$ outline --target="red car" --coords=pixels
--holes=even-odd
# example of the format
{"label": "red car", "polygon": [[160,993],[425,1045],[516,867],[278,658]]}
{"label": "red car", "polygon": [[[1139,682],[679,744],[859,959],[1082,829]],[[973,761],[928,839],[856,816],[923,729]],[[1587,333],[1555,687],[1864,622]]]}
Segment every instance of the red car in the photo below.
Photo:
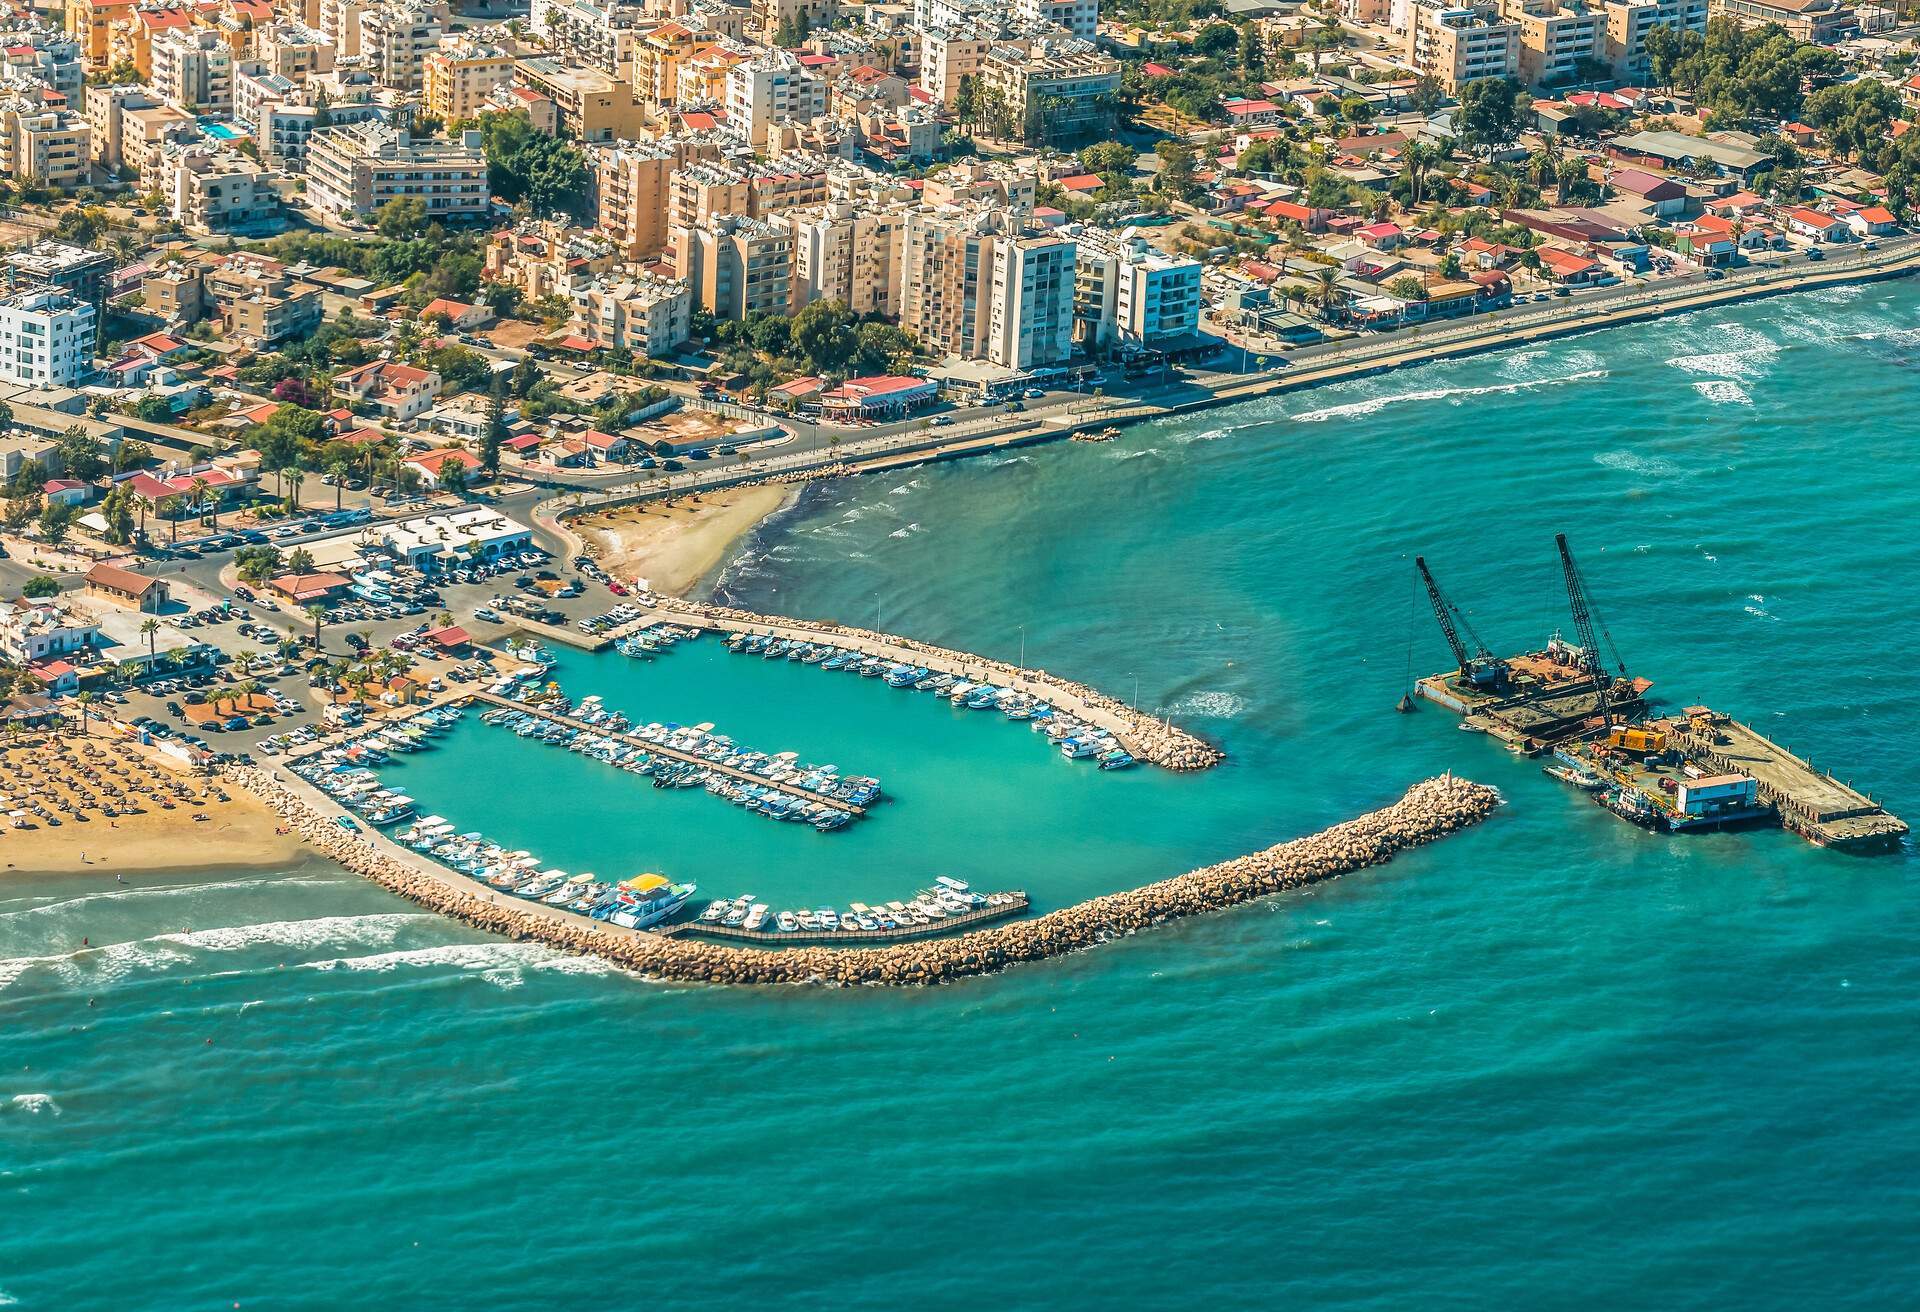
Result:
{"label": "red car", "polygon": [[629,595],[629,590],[622,584],[618,582],[610,582],[608,585],[610,591],[618,596],[625,596]]}

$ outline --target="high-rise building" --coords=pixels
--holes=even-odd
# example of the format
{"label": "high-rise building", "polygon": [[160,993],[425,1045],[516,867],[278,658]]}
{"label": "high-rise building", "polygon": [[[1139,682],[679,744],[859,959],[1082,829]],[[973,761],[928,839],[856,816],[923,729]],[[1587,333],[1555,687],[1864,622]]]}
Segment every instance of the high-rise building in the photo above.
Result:
{"label": "high-rise building", "polygon": [[1552,87],[1593,80],[1611,72],[1605,53],[1606,16],[1597,0],[1504,0],[1501,13],[1518,27],[1518,76],[1529,87]]}
{"label": "high-rise building", "polygon": [[205,30],[167,31],[152,42],[152,73],[148,83],[162,102],[187,113],[228,112],[233,108],[234,59],[230,48],[217,33]]}
{"label": "high-rise building", "polygon": [[737,215],[715,216],[698,225],[673,229],[675,271],[691,290],[694,304],[719,318],[738,320],[760,311],[787,313],[793,306],[793,236],[786,224]]}
{"label": "high-rise building", "polygon": [[898,211],[869,209],[841,202],[792,212],[787,217],[794,234],[795,256],[794,299],[796,306],[822,299],[841,301],[855,314],[876,314],[892,318],[898,316],[901,296],[901,240],[905,218]]}
{"label": "high-rise building", "polygon": [[1410,14],[1407,56],[1419,73],[1438,79],[1447,95],[1455,95],[1467,83],[1489,77],[1517,77],[1519,70],[1519,25],[1501,18],[1490,4],[1467,5],[1445,0],[1414,0]]}
{"label": "high-rise building", "polygon": [[89,302],[61,289],[42,288],[14,293],[0,300],[0,381],[39,388],[73,387],[93,374],[97,319],[95,309]]}
{"label": "high-rise building", "polygon": [[991,284],[985,356],[990,362],[1006,368],[1023,370],[1064,363],[1070,356],[1072,345],[1076,242],[1069,237],[1050,233],[997,239]]}
{"label": "high-rise building", "polygon": [[359,17],[359,52],[365,66],[379,85],[398,91],[416,91],[422,87],[424,61],[437,47],[449,14],[445,0],[392,0],[365,10]]}
{"label": "high-rise building", "polygon": [[677,158],[675,150],[659,145],[630,142],[593,151],[597,225],[629,258],[644,259],[657,255],[669,243],[669,189]]}
{"label": "high-rise building", "polygon": [[475,41],[461,39],[444,43],[425,55],[423,63],[423,100],[427,112],[443,121],[477,116],[480,108],[500,85],[513,82],[514,58],[500,48]]}
{"label": "high-rise building", "polygon": [[366,216],[391,200],[405,198],[421,200],[430,219],[443,221],[478,218],[488,213],[487,167],[478,131],[464,132],[459,143],[414,143],[406,130],[371,121],[344,127],[330,127],[313,131],[307,142],[308,197],[318,208],[331,213]]}
{"label": "high-rise building", "polygon": [[1085,229],[1077,231],[1075,310],[1077,336],[1092,351],[1116,347],[1153,347],[1195,334],[1198,328],[1203,266],[1193,258],[1163,254],[1140,237],[1125,235],[1117,237],[1103,230]]}

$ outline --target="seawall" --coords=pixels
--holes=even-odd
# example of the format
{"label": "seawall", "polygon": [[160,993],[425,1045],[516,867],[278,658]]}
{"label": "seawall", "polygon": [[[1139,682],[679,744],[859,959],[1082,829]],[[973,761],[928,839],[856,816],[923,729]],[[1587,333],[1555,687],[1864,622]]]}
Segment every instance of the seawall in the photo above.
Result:
{"label": "seawall", "polygon": [[931,985],[1056,957],[1161,924],[1301,888],[1375,864],[1486,819],[1501,802],[1495,789],[1449,775],[1420,782],[1394,803],[1326,830],[1136,889],[1099,897],[1034,918],[923,942],[872,948],[797,947],[776,949],[738,948],[675,935],[629,931],[497,892],[376,838],[346,832],[318,808],[324,796],[266,767],[229,767],[228,777],[278,810],[299,833],[332,859],[397,895],[483,931],[575,953],[597,956],[652,979],[710,984]]}

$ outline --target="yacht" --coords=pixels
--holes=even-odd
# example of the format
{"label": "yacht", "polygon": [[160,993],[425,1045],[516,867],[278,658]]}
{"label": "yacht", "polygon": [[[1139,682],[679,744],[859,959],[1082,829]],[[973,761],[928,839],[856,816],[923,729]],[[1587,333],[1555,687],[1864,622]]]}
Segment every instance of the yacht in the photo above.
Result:
{"label": "yacht", "polygon": [[697,890],[692,882],[673,883],[658,874],[646,874],[625,882],[616,896],[617,909],[606,918],[612,923],[631,929],[643,929],[663,921],[679,910]]}

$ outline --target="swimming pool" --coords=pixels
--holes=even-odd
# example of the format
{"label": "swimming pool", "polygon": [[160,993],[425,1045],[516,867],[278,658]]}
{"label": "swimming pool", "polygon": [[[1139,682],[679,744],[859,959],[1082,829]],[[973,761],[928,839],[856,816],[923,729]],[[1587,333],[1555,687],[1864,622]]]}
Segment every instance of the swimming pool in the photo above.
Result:
{"label": "swimming pool", "polygon": [[199,120],[199,125],[204,134],[225,141],[238,140],[248,135],[227,122]]}

